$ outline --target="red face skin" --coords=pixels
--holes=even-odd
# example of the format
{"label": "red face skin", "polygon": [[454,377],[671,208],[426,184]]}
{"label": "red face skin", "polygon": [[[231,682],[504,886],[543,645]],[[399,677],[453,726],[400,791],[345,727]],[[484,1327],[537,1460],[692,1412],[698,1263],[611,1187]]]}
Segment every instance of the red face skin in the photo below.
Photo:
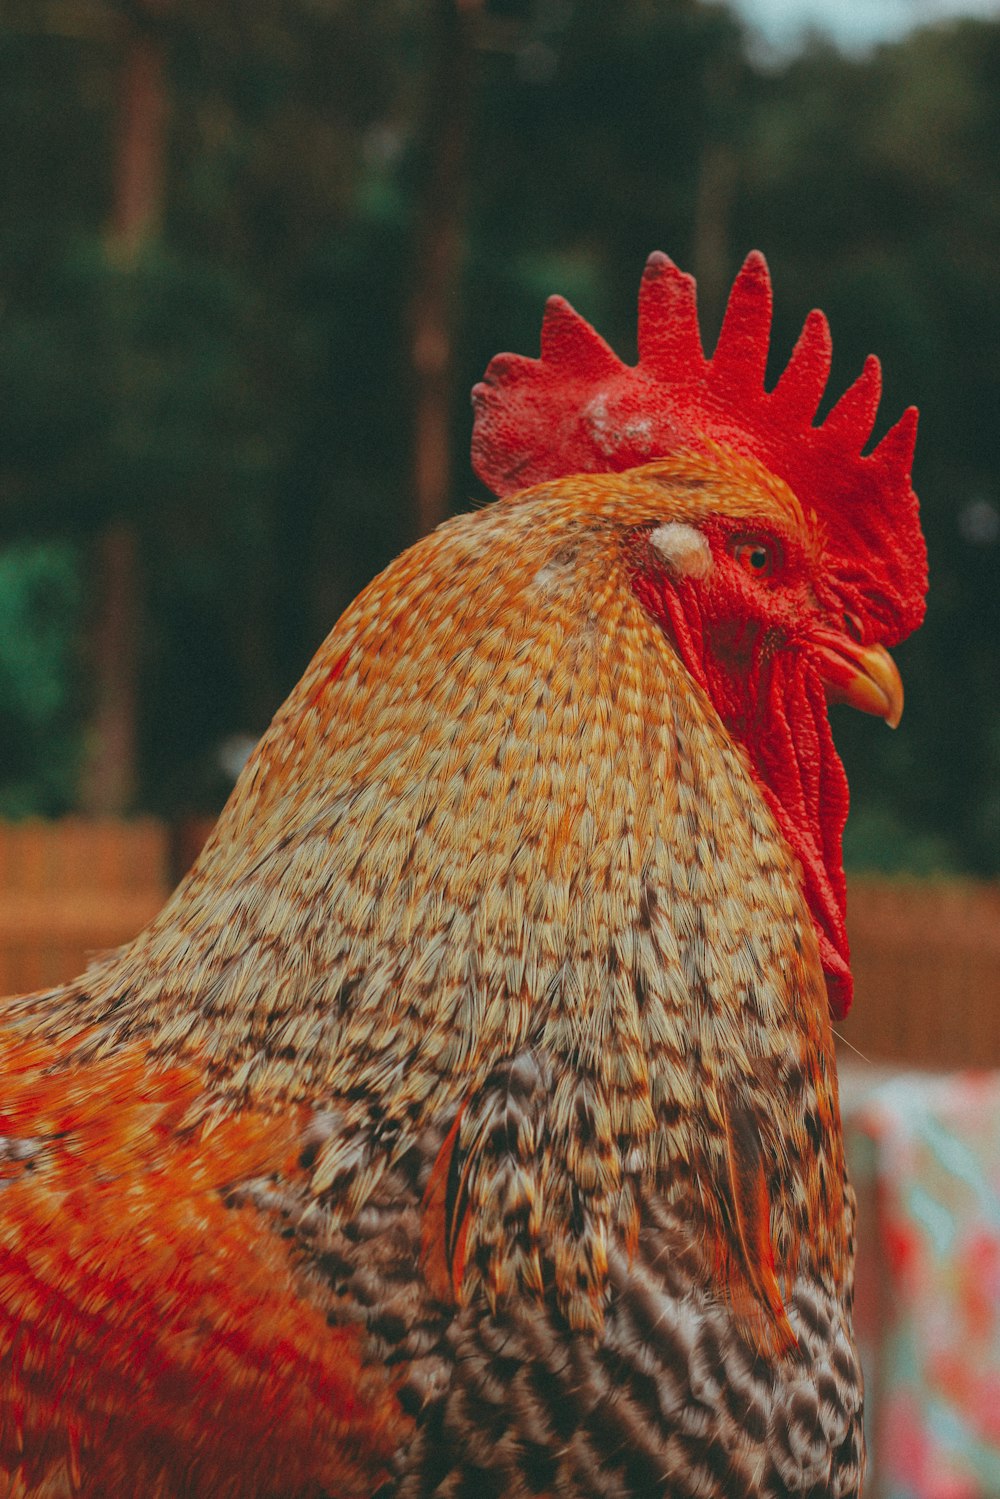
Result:
{"label": "red face skin", "polygon": [[713,565],[704,577],[681,576],[651,547],[646,536],[637,537],[633,586],[638,598],[674,641],[687,669],[709,696],[730,734],[746,748],[755,776],[785,836],[802,865],[804,889],[817,931],[832,1014],[841,1019],[853,997],[845,918],[846,894],[840,844],[848,809],[848,782],[835,750],[827,714],[828,699],[838,696],[890,717],[889,711],[853,696],[848,684],[852,673],[871,686],[863,666],[874,654],[865,648],[865,623],[846,611],[833,586],[796,535],[744,522],[712,517],[698,526],[710,547]]}

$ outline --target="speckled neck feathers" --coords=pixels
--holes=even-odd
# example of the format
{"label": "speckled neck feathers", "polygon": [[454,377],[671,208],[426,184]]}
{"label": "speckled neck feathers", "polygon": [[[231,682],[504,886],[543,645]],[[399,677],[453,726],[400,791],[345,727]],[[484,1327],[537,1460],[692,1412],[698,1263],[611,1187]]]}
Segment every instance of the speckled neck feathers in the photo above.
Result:
{"label": "speckled neck feathers", "polygon": [[[634,1232],[637,1192],[651,1182],[703,1226],[706,1246],[735,1243],[741,1264],[714,1266],[736,1300],[781,1317],[775,1276],[790,1275],[803,1252],[837,1283],[844,1270],[842,1176],[830,1032],[816,941],[789,850],[739,751],[628,584],[625,541],[633,528],[684,515],[690,493],[639,473],[558,483],[446,525],[391,566],[349,609],[260,744],[199,863],[154,924],[121,956],[94,966],[68,1001],[93,1050],[133,1037],[206,1060],[219,1100],[335,1102],[358,1127],[373,1127],[386,1149],[362,1160],[343,1134],[316,1161],[315,1190],[357,1206],[388,1164],[434,1119],[447,1119],[502,1061],[529,1049],[558,1079],[539,1104],[548,1152],[533,1234],[555,1261],[559,1296],[574,1326],[600,1319],[609,1239]],[[471,1277],[532,1279],[530,1251],[504,1270],[502,1236],[484,1213],[464,1250]],[[751,1139],[750,1189],[775,1192],[774,1211],[740,1198],[731,1167],[739,1139]],[[776,1091],[800,1101],[779,1128],[769,1104]]]}

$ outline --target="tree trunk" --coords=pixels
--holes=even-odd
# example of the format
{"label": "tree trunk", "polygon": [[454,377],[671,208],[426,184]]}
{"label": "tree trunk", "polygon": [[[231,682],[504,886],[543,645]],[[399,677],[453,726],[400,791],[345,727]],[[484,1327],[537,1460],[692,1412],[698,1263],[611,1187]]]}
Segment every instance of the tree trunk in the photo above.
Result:
{"label": "tree trunk", "polygon": [[[165,132],[168,104],[165,79],[165,45],[161,35],[130,23],[122,69],[113,201],[107,236],[108,254],[125,267],[133,266],[143,246],[155,238],[159,230],[163,199]],[[152,21],[166,9],[161,0],[151,3],[147,0],[144,10]]]}
{"label": "tree trunk", "polygon": [[723,56],[710,64],[705,79],[705,90],[709,116],[708,135],[702,146],[693,231],[692,266],[698,285],[698,300],[703,329],[717,331],[720,326],[734,267],[731,263],[731,222],[739,180],[739,160],[732,138],[731,123],[739,89],[738,62],[730,56]]}
{"label": "tree trunk", "polygon": [[703,329],[719,329],[732,276],[730,223],[738,177],[738,165],[735,150],[726,142],[713,141],[706,144],[702,152],[694,223],[692,265],[698,287],[698,300]]}
{"label": "tree trunk", "polygon": [[414,530],[419,536],[431,530],[449,514],[451,493],[450,419],[454,369],[454,346],[459,317],[460,285],[463,251],[469,127],[473,92],[475,31],[481,6],[480,0],[434,0],[435,53],[428,86],[428,108],[425,139],[427,162],[418,233],[414,291],[410,311],[413,394],[413,464]]}
{"label": "tree trunk", "polygon": [[[80,785],[80,806],[89,815],[123,815],[133,804],[137,788],[137,729],[140,616],[139,547],[135,524],[124,519],[113,523],[92,545],[94,608],[90,652],[92,712]],[[122,69],[113,199],[106,237],[107,257],[128,276],[142,249],[158,233],[163,197],[164,153],[167,100],[165,77],[165,43],[143,20],[128,22]],[[165,0],[146,0],[145,15],[152,23],[166,8]],[[129,400],[127,365],[121,372],[123,403]]]}
{"label": "tree trunk", "polygon": [[91,662],[94,703],[81,788],[81,805],[88,815],[123,815],[133,802],[136,786],[136,739],[138,640],[138,597],[137,541],[134,526],[120,521],[103,532],[95,541],[92,551],[97,573],[95,584],[99,591],[97,614],[92,627]]}

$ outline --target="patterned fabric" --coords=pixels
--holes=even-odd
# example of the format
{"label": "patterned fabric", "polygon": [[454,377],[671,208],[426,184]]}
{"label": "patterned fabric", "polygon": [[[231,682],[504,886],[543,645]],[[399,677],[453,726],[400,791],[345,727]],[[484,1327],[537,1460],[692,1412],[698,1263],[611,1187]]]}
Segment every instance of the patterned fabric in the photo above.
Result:
{"label": "patterned fabric", "polygon": [[867,1377],[872,1482],[868,1493],[881,1499],[986,1499],[1000,1494],[1000,1074],[887,1074],[847,1067],[842,1072],[842,1103],[849,1154],[859,1198],[858,1335]]}

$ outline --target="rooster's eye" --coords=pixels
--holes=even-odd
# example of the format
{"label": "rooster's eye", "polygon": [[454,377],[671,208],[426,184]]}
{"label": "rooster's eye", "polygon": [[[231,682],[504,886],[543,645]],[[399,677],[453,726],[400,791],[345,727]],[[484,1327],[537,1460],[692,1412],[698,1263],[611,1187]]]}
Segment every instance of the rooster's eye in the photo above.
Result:
{"label": "rooster's eye", "polygon": [[768,577],[773,573],[776,563],[775,548],[770,543],[757,539],[742,538],[735,541],[730,548],[732,556],[747,572],[757,577]]}

